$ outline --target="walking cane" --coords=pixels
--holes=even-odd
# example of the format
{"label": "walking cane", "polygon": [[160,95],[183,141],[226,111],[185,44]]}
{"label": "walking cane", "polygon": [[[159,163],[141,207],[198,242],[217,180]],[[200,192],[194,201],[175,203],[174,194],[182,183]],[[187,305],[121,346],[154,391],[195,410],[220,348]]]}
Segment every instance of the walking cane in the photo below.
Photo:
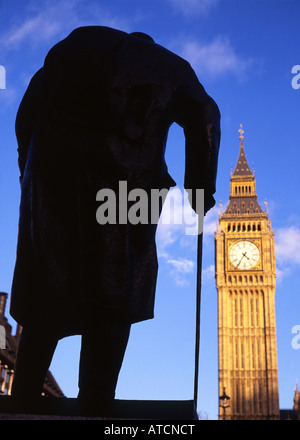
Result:
{"label": "walking cane", "polygon": [[[198,219],[199,224],[198,225],[198,231],[197,254],[197,271],[196,294],[196,325],[195,348],[195,365],[194,388],[194,400],[195,410],[197,409],[198,391],[199,362],[200,340],[200,320],[201,298],[201,284],[202,262],[202,257],[203,235],[203,217]],[[202,222],[202,224],[199,223]]]}

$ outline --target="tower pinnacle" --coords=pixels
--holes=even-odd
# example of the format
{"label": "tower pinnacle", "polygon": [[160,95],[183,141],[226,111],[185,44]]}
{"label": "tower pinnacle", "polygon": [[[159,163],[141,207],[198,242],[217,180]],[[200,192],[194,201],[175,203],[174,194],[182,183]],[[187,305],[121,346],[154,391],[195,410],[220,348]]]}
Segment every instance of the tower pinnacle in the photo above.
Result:
{"label": "tower pinnacle", "polygon": [[244,131],[242,128],[242,124],[240,124],[240,128],[238,131],[240,134],[239,138],[240,140],[240,147],[238,160],[234,171],[232,175],[232,177],[245,177],[250,176],[248,177],[253,177],[253,173],[251,171],[246,158],[243,143],[244,135],[243,137]]}
{"label": "tower pinnacle", "polygon": [[240,133],[240,137],[239,138],[241,142],[241,144],[244,138],[243,133],[244,135],[244,130],[242,128],[242,124],[240,124],[240,129],[237,131]]}

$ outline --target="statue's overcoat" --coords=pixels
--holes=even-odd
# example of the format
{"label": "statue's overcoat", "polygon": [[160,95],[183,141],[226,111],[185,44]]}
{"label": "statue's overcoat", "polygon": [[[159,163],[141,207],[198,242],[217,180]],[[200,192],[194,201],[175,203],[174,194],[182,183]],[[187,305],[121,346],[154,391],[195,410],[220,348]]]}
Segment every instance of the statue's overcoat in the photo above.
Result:
{"label": "statue's overcoat", "polygon": [[117,310],[132,323],[153,317],[157,269],[155,237],[156,225],[109,224],[101,225],[95,220],[98,203],[95,196],[100,189],[112,188],[118,196],[119,181],[126,181],[128,189],[141,188],[149,192],[153,188],[169,188],[176,184],[168,173],[164,157],[168,130],[174,121],[184,128],[186,140],[186,163],[185,188],[203,188],[210,194],[214,194],[220,133],[218,108],[202,87],[190,65],[185,61],[144,36],[126,33],[108,28],[95,26],[75,29],[70,35],[52,48],[45,59],[44,65],[33,77],[19,107],[16,121],[21,187],[21,197],[17,255],[11,297],[11,314],[22,326],[43,322],[58,328],[61,335],[81,333],[84,319],[92,311]]}

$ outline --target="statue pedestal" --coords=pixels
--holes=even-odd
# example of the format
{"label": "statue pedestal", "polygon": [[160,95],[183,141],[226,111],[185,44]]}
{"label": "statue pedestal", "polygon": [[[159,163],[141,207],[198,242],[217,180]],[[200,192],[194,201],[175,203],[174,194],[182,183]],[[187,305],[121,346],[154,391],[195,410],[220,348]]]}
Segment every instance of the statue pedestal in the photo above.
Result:
{"label": "statue pedestal", "polygon": [[115,400],[110,412],[104,415],[98,414],[81,414],[77,399],[73,398],[62,398],[42,397],[33,403],[19,402],[11,396],[0,396],[0,420],[40,420],[38,419],[48,420],[86,419],[119,420],[198,420],[195,405],[193,400],[185,401],[169,401]]}

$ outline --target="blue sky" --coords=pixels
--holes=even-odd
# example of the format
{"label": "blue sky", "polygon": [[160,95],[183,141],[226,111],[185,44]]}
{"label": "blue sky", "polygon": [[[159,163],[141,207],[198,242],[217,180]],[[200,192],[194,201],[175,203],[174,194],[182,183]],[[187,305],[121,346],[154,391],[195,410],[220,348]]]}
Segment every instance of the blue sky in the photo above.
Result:
{"label": "blue sky", "polygon": [[[222,136],[216,197],[217,205],[207,216],[205,223],[202,301],[200,374],[198,409],[205,418],[216,419],[218,410],[217,329],[217,295],[214,277],[214,232],[221,201],[224,210],[229,196],[230,169],[235,166],[239,148],[238,130],[241,122],[245,131],[244,147],[249,164],[254,166],[259,200],[263,208],[266,198],[276,240],[277,274],[276,307],[280,402],[280,408],[291,408],[296,381],[300,376],[300,350],[292,346],[292,328],[300,323],[300,223],[299,202],[300,90],[292,87],[292,67],[300,64],[299,45],[299,27],[300,3],[296,0],[142,0],[116,0],[102,1],[74,0],[0,0],[0,63],[5,69],[5,89],[0,89],[0,290],[10,292],[15,256],[20,192],[18,180],[16,141],[14,133],[14,120],[19,103],[31,77],[41,65],[50,47],[78,26],[94,24],[110,26],[130,32],[142,31],[150,34],[157,42],[185,58],[191,63],[206,90],[218,103],[222,117]],[[196,240],[186,235],[179,225],[160,227],[157,237],[160,268],[154,320],[134,325],[119,382],[116,397],[128,399],[191,399],[193,394],[195,290],[196,268]],[[76,396],[80,338],[76,337],[61,341],[50,368],[67,396]],[[184,137],[180,127],[172,126],[167,147],[167,159],[170,172],[181,188],[183,183],[184,161]]]}

